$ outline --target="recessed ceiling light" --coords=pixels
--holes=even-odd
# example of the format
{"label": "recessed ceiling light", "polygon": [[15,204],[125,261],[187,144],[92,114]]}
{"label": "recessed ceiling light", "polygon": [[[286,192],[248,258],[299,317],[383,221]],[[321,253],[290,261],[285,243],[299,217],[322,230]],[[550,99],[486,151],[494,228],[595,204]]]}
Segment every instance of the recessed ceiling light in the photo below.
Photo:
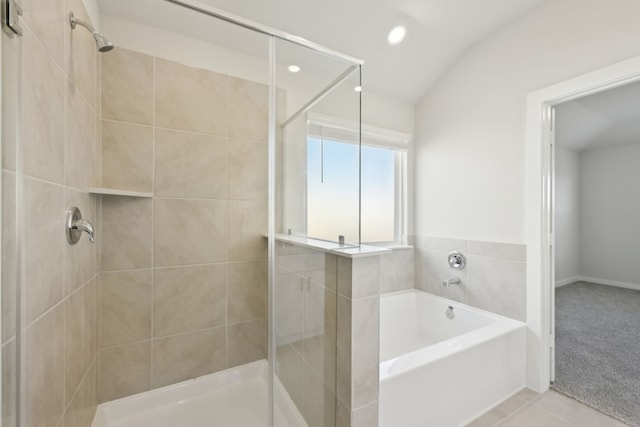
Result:
{"label": "recessed ceiling light", "polygon": [[290,65],[288,68],[288,70],[292,73],[296,73],[300,71],[302,69],[297,65]]}
{"label": "recessed ceiling light", "polygon": [[360,92],[362,91],[362,87],[361,86],[358,86],[354,87],[354,89],[356,92]]}
{"label": "recessed ceiling light", "polygon": [[390,45],[397,45],[403,41],[406,35],[406,27],[402,26],[403,25],[399,25],[395,27],[389,32],[387,40]]}

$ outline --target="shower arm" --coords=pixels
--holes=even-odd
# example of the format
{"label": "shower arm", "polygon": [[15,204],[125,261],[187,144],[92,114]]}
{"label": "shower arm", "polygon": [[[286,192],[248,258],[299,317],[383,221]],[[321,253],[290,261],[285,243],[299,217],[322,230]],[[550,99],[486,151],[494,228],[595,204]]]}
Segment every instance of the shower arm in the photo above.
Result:
{"label": "shower arm", "polygon": [[96,33],[95,27],[94,29],[93,26],[86,22],[75,17],[74,13],[73,12],[69,12],[69,18],[70,24],[72,29],[75,29],[77,25],[84,27],[92,33]]}

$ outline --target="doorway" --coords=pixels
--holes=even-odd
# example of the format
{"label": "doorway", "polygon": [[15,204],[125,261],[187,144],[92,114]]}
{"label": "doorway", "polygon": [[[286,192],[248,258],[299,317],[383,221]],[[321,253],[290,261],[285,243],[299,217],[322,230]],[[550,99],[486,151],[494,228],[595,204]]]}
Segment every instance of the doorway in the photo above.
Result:
{"label": "doorway", "polygon": [[640,227],[637,223],[640,213],[640,192],[634,188],[640,177],[640,83],[631,83],[554,105],[553,116],[551,227],[554,241],[552,247],[552,315],[555,338],[552,358],[551,387],[560,392],[633,426],[640,426],[640,369],[636,362],[636,355],[640,353],[640,265]]}

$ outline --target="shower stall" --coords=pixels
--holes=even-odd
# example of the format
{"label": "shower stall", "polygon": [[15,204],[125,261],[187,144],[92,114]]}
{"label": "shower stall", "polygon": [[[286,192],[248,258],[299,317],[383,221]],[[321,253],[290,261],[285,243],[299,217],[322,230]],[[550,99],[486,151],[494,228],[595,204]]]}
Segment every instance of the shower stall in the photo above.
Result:
{"label": "shower stall", "polygon": [[[360,218],[361,61],[300,38],[190,0],[104,1],[100,27],[80,0],[42,2],[3,0],[2,67],[2,309],[2,425],[8,427],[39,426],[108,426],[110,421],[148,423],[142,412],[190,426],[210,425],[210,415],[234,425],[255,425],[232,417],[251,410],[257,426],[348,426],[357,407],[372,408],[377,399],[377,362],[353,364],[352,327],[359,312],[349,304],[356,299],[355,256],[360,250]],[[373,369],[366,397],[356,377],[368,378],[361,366]],[[229,390],[253,380],[257,388]],[[73,239],[64,238],[68,224],[75,233]],[[65,212],[82,212],[67,223]],[[133,402],[151,402],[138,410]],[[371,346],[377,350],[377,328]],[[340,150],[328,149],[339,140]]]}

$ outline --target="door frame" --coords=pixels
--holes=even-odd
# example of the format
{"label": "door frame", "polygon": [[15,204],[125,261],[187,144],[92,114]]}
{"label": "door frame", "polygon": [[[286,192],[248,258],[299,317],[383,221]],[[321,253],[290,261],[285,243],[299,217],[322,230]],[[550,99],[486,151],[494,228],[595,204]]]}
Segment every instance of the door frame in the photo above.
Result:
{"label": "door frame", "polygon": [[640,80],[640,56],[638,56],[556,84],[527,94],[525,181],[525,197],[527,257],[527,365],[526,382],[527,386],[539,392],[548,390],[552,375],[555,332],[554,328],[553,283],[554,268],[553,249],[554,239],[553,228],[553,187],[554,183],[553,158],[554,146],[553,107],[561,103],[600,92]]}

